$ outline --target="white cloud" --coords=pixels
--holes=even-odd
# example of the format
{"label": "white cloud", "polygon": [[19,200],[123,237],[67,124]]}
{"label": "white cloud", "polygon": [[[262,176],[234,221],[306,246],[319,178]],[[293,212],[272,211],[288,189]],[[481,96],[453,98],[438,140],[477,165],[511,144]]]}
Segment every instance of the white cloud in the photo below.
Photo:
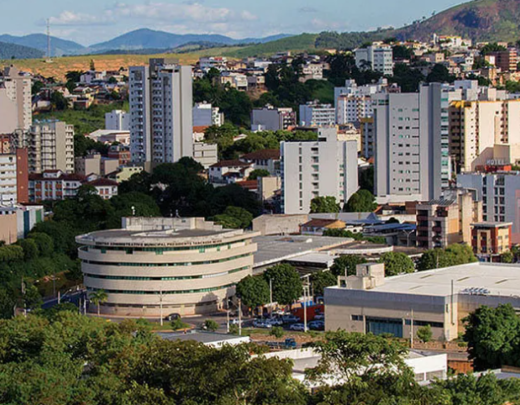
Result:
{"label": "white cloud", "polygon": [[108,24],[114,21],[107,15],[97,16],[81,13],[77,13],[70,11],[64,11],[56,17],[52,17],[49,19],[51,25],[58,26],[69,26],[92,25],[103,25]]}
{"label": "white cloud", "polygon": [[136,18],[157,21],[188,23],[207,23],[252,21],[258,18],[248,11],[236,11],[228,8],[220,7],[221,8],[210,7],[200,3],[188,3],[178,4],[158,3],[151,2],[146,4],[131,4],[119,3],[108,10],[109,14],[118,17]]}
{"label": "white cloud", "polygon": [[347,24],[333,21],[324,20],[316,18],[315,18],[310,21],[310,25],[316,30],[337,31],[341,31],[346,30],[348,26]]}

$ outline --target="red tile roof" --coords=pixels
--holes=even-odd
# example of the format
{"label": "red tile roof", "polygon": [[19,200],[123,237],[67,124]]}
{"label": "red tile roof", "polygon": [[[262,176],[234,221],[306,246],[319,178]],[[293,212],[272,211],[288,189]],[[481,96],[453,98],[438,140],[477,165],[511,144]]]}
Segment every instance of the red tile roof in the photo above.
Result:
{"label": "red tile roof", "polygon": [[267,160],[271,159],[278,160],[280,159],[280,150],[278,149],[263,149],[265,150],[261,150],[247,154],[243,155],[240,159],[247,160]]}
{"label": "red tile roof", "polygon": [[193,133],[205,133],[205,130],[210,127],[208,126],[194,126],[193,129]]}
{"label": "red tile roof", "polygon": [[239,160],[223,160],[219,162],[209,167],[213,168],[230,167],[246,167],[251,165],[249,164]]}

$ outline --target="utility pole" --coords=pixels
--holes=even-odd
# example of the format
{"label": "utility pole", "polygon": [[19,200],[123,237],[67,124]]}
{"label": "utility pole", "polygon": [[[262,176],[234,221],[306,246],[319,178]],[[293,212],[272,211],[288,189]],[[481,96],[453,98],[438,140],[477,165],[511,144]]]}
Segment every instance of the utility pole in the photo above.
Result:
{"label": "utility pole", "polygon": [[162,288],[160,291],[160,325],[163,326],[163,299]]}
{"label": "utility pole", "polygon": [[273,297],[272,284],[272,280],[270,277],[269,281],[270,293],[270,313],[272,316],[273,310]]}
{"label": "utility pole", "polygon": [[241,302],[241,298],[238,298],[238,318],[239,336],[243,335],[242,334],[242,319]]}
{"label": "utility pole", "polygon": [[303,277],[307,279],[303,286],[304,298],[303,309],[304,307],[304,332],[308,332],[307,323],[307,309],[309,286],[310,285],[309,278],[310,274],[308,274]]}
{"label": "utility pole", "polygon": [[230,331],[230,322],[229,311],[230,313],[229,309],[226,310],[227,318],[227,333],[231,332]]}
{"label": "utility pole", "polygon": [[414,312],[412,308],[411,313],[411,318],[410,341],[410,348],[413,349],[414,341]]}

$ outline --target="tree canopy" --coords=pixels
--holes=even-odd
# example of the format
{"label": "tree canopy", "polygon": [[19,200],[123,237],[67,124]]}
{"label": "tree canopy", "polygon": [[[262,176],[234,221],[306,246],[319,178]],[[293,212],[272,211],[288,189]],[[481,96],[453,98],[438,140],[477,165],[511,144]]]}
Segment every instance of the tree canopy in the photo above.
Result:
{"label": "tree canopy", "polygon": [[267,304],[270,299],[270,292],[269,285],[265,278],[260,276],[247,276],[238,283],[236,289],[237,296],[239,296],[242,300],[243,304],[249,308],[255,308]]}
{"label": "tree canopy", "polygon": [[429,250],[424,253],[418,261],[417,266],[417,271],[422,271],[459,265],[474,262],[478,261],[477,260],[470,246],[466,245],[454,244],[445,249],[439,249]]}
{"label": "tree canopy", "polygon": [[388,252],[383,254],[379,260],[379,263],[385,263],[385,276],[393,276],[405,273],[412,273],[416,270],[413,262],[406,254],[399,252]]}
{"label": "tree canopy", "polygon": [[354,193],[345,205],[344,210],[346,212],[373,212],[377,208],[377,204],[375,202],[375,198],[373,194],[369,191],[365,189],[362,189],[355,193]]}
{"label": "tree canopy", "polygon": [[316,197],[311,200],[310,207],[311,213],[337,213],[340,211],[340,207],[336,200],[336,198],[331,196],[327,196],[325,197]]}
{"label": "tree canopy", "polygon": [[273,301],[283,305],[289,305],[301,297],[303,293],[303,289],[302,282],[299,275],[294,268],[294,267],[288,264],[280,264],[267,269],[264,273],[264,278],[268,284],[270,279],[272,281]]}

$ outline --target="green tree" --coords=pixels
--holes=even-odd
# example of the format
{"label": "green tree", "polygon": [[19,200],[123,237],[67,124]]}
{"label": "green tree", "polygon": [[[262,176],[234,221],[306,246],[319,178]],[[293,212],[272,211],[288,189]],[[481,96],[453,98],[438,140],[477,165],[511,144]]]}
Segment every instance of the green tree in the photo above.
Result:
{"label": "green tree", "polygon": [[264,169],[254,169],[250,174],[248,178],[248,180],[256,180],[261,177],[269,177],[270,175],[269,171]]}
{"label": "green tree", "polygon": [[90,300],[93,304],[97,306],[97,313],[99,317],[100,315],[100,306],[108,300],[108,294],[103,290],[96,290],[90,294]]}
{"label": "green tree", "polygon": [[180,319],[175,319],[170,322],[170,325],[173,331],[177,331],[179,330],[186,329],[187,328],[187,324],[186,324],[179,318]]}
{"label": "green tree", "polygon": [[406,254],[399,252],[388,252],[383,254],[379,260],[379,263],[385,263],[385,276],[394,276],[399,274],[408,273],[412,273],[416,270],[413,262]]}
{"label": "green tree", "polygon": [[270,336],[273,336],[279,339],[280,337],[281,339],[284,335],[284,330],[282,327],[276,326],[270,330]]}
{"label": "green tree", "polygon": [[481,50],[480,49],[480,53],[483,57],[489,54],[494,52],[507,51],[507,48],[504,47],[495,42],[496,43],[489,43],[483,46]]}
{"label": "green tree", "polygon": [[331,273],[337,276],[345,276],[345,274],[348,276],[356,275],[356,269],[357,265],[367,263],[367,261],[364,257],[356,255],[342,255],[334,260],[334,263],[331,268]]}
{"label": "green tree", "polygon": [[428,75],[426,79],[429,83],[452,83],[456,78],[456,76],[450,74],[447,67],[441,64],[435,64],[431,71]]}
{"label": "green tree", "polygon": [[301,297],[303,292],[302,282],[298,273],[290,264],[280,264],[267,269],[264,273],[264,278],[268,284],[270,279],[272,281],[273,301],[283,305],[289,305]]}
{"label": "green tree", "polygon": [[344,210],[346,212],[373,212],[377,207],[374,195],[370,191],[366,190],[359,190],[358,192],[354,193],[345,205]]}
{"label": "green tree", "polygon": [[361,190],[366,190],[373,194],[374,190],[374,166],[370,166],[367,168],[359,171],[359,185]]}
{"label": "green tree", "polygon": [[265,305],[270,299],[270,291],[268,282],[262,276],[247,276],[238,283],[236,289],[236,293],[242,300],[243,304],[249,308],[254,308]]}
{"label": "green tree", "polygon": [[311,208],[311,213],[338,213],[340,210],[340,206],[336,201],[336,197],[327,196],[325,197],[316,197],[312,199],[310,204]]}
{"label": "green tree", "polygon": [[31,232],[27,238],[32,240],[36,243],[39,254],[44,257],[50,257],[54,251],[54,242],[52,238],[48,235],[44,233]]}
{"label": "green tree", "polygon": [[314,293],[314,295],[318,296],[322,296],[324,293],[324,288],[332,286],[337,285],[337,276],[331,271],[319,271],[321,272],[314,273],[311,277],[311,281]]}
{"label": "green tree", "polygon": [[408,350],[398,342],[370,334],[350,333],[343,331],[327,332],[324,340],[314,343],[314,350],[322,356],[316,368],[305,371],[310,380],[318,381],[327,380],[333,372],[349,386],[354,387],[373,379],[380,379],[385,376],[397,375],[406,376],[408,381],[413,382],[413,372],[404,361]]}
{"label": "green tree", "polygon": [[205,329],[211,332],[215,332],[218,330],[219,326],[217,322],[211,319],[207,319],[204,323],[204,329]]}
{"label": "green tree", "polygon": [[250,227],[253,219],[253,215],[248,211],[242,208],[238,207],[227,207],[223,214],[217,215],[213,219],[216,223],[221,225],[225,228],[236,229],[244,229]]}
{"label": "green tree", "polygon": [[468,344],[468,348],[469,356],[476,370],[497,369],[505,365],[520,366],[520,352],[519,348],[520,340],[520,319],[511,305],[507,304],[492,308],[485,306],[481,306],[474,312],[468,315],[463,321],[465,325],[464,339]]}
{"label": "green tree", "polygon": [[425,251],[417,263],[417,270],[420,271],[430,270],[432,269],[449,267],[469,263],[476,262],[477,260],[470,246],[466,245],[454,244],[445,249],[437,249]]}
{"label": "green tree", "polygon": [[51,94],[50,100],[54,109],[58,111],[62,111],[68,109],[69,105],[68,101],[61,92],[55,91]]}
{"label": "green tree", "polygon": [[514,259],[514,256],[512,252],[505,252],[500,255],[500,261],[503,263],[513,263]]}
{"label": "green tree", "polygon": [[24,256],[24,260],[27,261],[37,258],[39,255],[39,251],[38,246],[34,239],[22,239],[19,243],[23,250]]}
{"label": "green tree", "polygon": [[431,325],[426,325],[419,328],[418,328],[417,332],[417,336],[422,342],[426,343],[432,340],[432,336],[433,336]]}

